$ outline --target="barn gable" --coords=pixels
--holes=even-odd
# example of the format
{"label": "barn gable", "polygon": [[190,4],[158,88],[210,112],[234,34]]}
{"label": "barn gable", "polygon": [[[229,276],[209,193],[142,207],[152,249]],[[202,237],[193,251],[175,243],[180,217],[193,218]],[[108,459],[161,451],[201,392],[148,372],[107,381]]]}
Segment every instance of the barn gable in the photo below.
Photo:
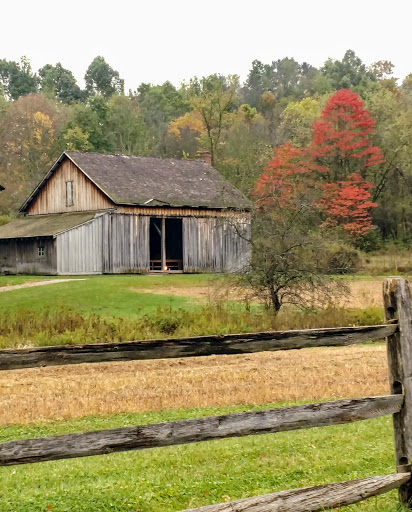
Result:
{"label": "barn gable", "polygon": [[[55,165],[42,182],[35,190],[23,205],[20,211],[30,215],[41,215],[59,213],[70,213],[88,211],[96,211],[103,210],[114,207],[114,203],[82,172],[74,162],[67,158],[61,158]],[[67,183],[71,183],[72,197],[72,204],[68,204],[67,197]]]}

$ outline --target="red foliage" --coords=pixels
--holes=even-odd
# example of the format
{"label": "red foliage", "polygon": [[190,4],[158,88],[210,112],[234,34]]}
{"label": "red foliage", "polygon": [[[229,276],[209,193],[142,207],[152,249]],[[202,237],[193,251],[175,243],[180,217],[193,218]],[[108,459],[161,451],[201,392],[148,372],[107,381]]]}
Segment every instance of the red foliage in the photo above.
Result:
{"label": "red foliage", "polygon": [[375,121],[365,109],[359,96],[350,90],[342,90],[335,93],[330,99],[321,116],[321,120],[314,123],[312,145],[308,148],[298,148],[289,143],[274,149],[274,157],[258,179],[254,193],[259,207],[273,210],[277,207],[295,209],[304,196],[312,198],[312,207],[319,209],[322,214],[324,226],[335,226],[340,225],[354,237],[363,235],[372,228],[370,209],[378,205],[371,201],[370,189],[374,187],[361,176],[365,168],[384,162],[381,150],[370,143],[369,136],[373,131]]}
{"label": "red foliage", "polygon": [[323,186],[324,192],[323,196],[318,202],[326,217],[325,224],[332,226],[340,225],[351,234],[355,236],[363,235],[372,228],[372,219],[370,215],[370,209],[379,205],[369,200],[371,196],[369,189],[373,188],[373,184],[364,181],[360,175],[356,173],[349,176],[348,181],[340,181],[336,183],[330,183]]}
{"label": "red foliage", "polygon": [[258,200],[258,206],[271,209],[275,200],[280,207],[293,207],[297,195],[303,191],[307,187],[311,177],[311,173],[315,165],[307,149],[305,148],[298,148],[289,143],[287,143],[274,149],[274,156],[273,160],[269,162],[266,168],[257,181],[254,193]]}
{"label": "red foliage", "polygon": [[[311,148],[313,157],[319,160],[330,157],[338,157],[342,160],[347,159],[355,159],[360,161],[356,163],[359,171],[363,168],[382,163],[384,159],[380,148],[372,145],[369,138],[376,121],[364,107],[359,95],[350,90],[343,89],[336,92],[331,98],[321,114],[321,119],[314,122],[312,127],[313,135]],[[344,175],[346,166],[342,164],[339,174]]]}

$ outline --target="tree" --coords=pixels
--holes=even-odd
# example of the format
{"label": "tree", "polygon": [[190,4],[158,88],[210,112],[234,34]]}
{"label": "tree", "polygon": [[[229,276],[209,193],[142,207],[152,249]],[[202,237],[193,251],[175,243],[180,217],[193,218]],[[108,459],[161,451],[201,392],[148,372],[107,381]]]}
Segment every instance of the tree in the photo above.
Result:
{"label": "tree", "polygon": [[48,64],[44,66],[38,71],[40,79],[40,90],[47,95],[54,98],[54,97],[66,104],[71,104],[83,99],[84,95],[81,89],[77,84],[72,72],[64,68],[61,63],[57,63],[55,66]]}
{"label": "tree", "polygon": [[86,90],[89,96],[92,96],[98,94],[106,98],[108,98],[115,94],[124,94],[124,80],[119,77],[119,72],[114,70],[105,60],[103,56],[97,56],[88,67],[85,76]]}
{"label": "tree", "polygon": [[330,79],[333,90],[348,89],[352,89],[362,95],[370,89],[370,84],[376,82],[377,78],[373,71],[368,70],[366,66],[353,50],[347,50],[342,60],[338,60],[328,59],[320,70],[322,74]]}
{"label": "tree", "polygon": [[244,193],[249,195],[258,177],[271,158],[273,153],[270,139],[269,122],[250,105],[244,104],[234,111],[224,115],[224,126],[221,138],[221,148],[216,166],[219,172]]}
{"label": "tree", "polygon": [[0,195],[0,210],[4,212],[15,211],[27,195],[40,181],[59,153],[58,139],[66,112],[61,107],[57,108],[55,101],[51,100],[40,94],[35,94],[22,97],[10,104],[4,115],[0,117],[0,181],[7,189],[8,193]]}
{"label": "tree", "polygon": [[[141,114],[148,131],[148,137],[151,141],[150,148],[151,153],[157,156],[161,156],[167,153],[167,135],[169,123],[182,116],[191,109],[188,102],[184,95],[184,91],[180,89],[179,90],[168,81],[161,85],[141,84],[137,90],[137,96],[139,103]],[[171,149],[173,156],[175,153],[174,143],[172,144],[173,149]]]}
{"label": "tree", "polygon": [[198,112],[189,112],[172,121],[169,125],[167,133],[166,146],[169,154],[176,157],[183,158],[181,157],[194,158],[199,150],[202,144],[202,140],[206,135],[203,121]]}
{"label": "tree", "polygon": [[319,225],[319,210],[302,189],[295,197],[294,208],[285,208],[281,197],[272,197],[272,209],[258,208],[253,217],[251,245],[252,249],[252,258],[249,266],[240,277],[240,283],[253,289],[259,299],[263,299],[276,315],[284,305],[289,304],[303,308],[316,306],[320,304],[330,304],[342,288],[341,284],[330,276],[329,253],[329,239],[315,227]]}
{"label": "tree", "polygon": [[109,112],[108,129],[113,135],[113,147],[115,151],[122,154],[137,155],[147,154],[151,146],[148,140],[148,130],[145,124],[136,96],[124,96],[114,95],[109,101]]}
{"label": "tree", "polygon": [[338,91],[330,97],[328,103],[321,113],[321,119],[314,122],[312,129],[313,137],[311,147],[311,151],[314,158],[322,167],[333,175],[333,182],[345,178],[358,171],[365,179],[369,168],[381,164],[384,160],[381,149],[371,143],[370,135],[374,132],[375,120],[365,107],[359,95],[350,90],[344,89]]}
{"label": "tree", "polygon": [[212,164],[213,166],[218,156],[219,146],[221,139],[225,113],[229,112],[235,108],[237,103],[239,86],[239,79],[237,75],[230,75],[226,77],[218,75],[211,75],[200,80],[196,78],[191,81],[187,90],[193,110],[199,112],[201,118],[207,135],[208,146],[207,149],[211,152]]}
{"label": "tree", "polygon": [[312,137],[312,125],[315,120],[319,119],[321,110],[319,101],[313,98],[308,97],[298,102],[290,102],[281,115],[281,123],[279,129],[279,135],[282,140],[291,142],[297,146],[307,146],[311,143]]}
{"label": "tree", "polygon": [[0,84],[2,87],[3,93],[7,99],[15,100],[22,96],[37,92],[37,77],[32,71],[30,62],[26,57],[22,57],[19,63],[12,61],[8,61],[4,59],[0,59]]}
{"label": "tree", "polygon": [[370,209],[377,206],[371,199],[370,189],[374,186],[364,179],[368,169],[381,164],[384,160],[380,149],[372,144],[369,137],[373,131],[375,121],[364,107],[358,95],[349,90],[342,90],[335,93],[321,113],[321,120],[313,122],[311,146],[298,148],[289,142],[275,149],[275,156],[257,181],[256,192],[259,206],[269,210],[274,208],[273,201],[282,207],[292,211],[301,202],[296,199],[306,190],[311,191],[310,202],[312,207],[316,207],[320,212],[323,226],[340,226],[354,238],[364,234],[372,228]]}
{"label": "tree", "polygon": [[252,63],[252,68],[249,73],[245,83],[241,90],[244,102],[261,111],[262,107],[262,95],[266,92],[272,92],[271,73],[271,69],[270,65],[264,64],[258,60],[254,60]]}

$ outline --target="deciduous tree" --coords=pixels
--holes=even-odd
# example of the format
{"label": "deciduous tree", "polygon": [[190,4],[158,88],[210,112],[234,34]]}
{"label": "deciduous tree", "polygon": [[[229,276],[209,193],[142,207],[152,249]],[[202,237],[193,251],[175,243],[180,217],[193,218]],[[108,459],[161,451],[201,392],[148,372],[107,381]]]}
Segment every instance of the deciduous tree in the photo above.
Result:
{"label": "deciduous tree", "polygon": [[324,226],[340,226],[354,237],[364,234],[372,228],[370,210],[377,205],[371,200],[370,190],[374,186],[365,179],[366,170],[383,162],[382,151],[377,147],[372,145],[370,138],[375,122],[368,111],[364,108],[359,96],[351,91],[341,90],[333,95],[322,112],[320,120],[313,123],[312,130],[312,144],[307,148],[299,148],[289,143],[275,149],[275,156],[257,181],[256,192],[259,205],[269,210],[276,204],[291,210],[302,202],[296,200],[305,190],[310,191],[310,205],[319,209]]}
{"label": "deciduous tree", "polygon": [[86,91],[91,96],[99,94],[106,98],[108,98],[114,94],[124,94],[124,80],[119,77],[119,72],[114,70],[106,61],[103,56],[97,56],[88,67],[85,75]]}
{"label": "deciduous tree", "polygon": [[187,89],[190,100],[193,110],[199,112],[201,118],[207,135],[208,145],[207,149],[211,152],[213,166],[217,157],[224,123],[224,114],[234,109],[238,100],[239,84],[239,79],[237,75],[230,75],[226,77],[218,75],[212,75],[201,79],[195,78],[189,85]]}

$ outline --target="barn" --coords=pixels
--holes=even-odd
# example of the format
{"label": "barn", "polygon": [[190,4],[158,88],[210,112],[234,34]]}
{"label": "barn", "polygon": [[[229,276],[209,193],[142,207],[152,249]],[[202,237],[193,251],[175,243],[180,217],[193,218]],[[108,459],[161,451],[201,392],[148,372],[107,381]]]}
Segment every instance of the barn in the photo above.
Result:
{"label": "barn", "polygon": [[181,272],[236,272],[246,265],[250,256],[250,202],[206,161],[193,161],[133,156],[75,152],[64,152],[21,207],[19,219],[0,227],[0,272],[8,273],[67,275],[113,273]]}

